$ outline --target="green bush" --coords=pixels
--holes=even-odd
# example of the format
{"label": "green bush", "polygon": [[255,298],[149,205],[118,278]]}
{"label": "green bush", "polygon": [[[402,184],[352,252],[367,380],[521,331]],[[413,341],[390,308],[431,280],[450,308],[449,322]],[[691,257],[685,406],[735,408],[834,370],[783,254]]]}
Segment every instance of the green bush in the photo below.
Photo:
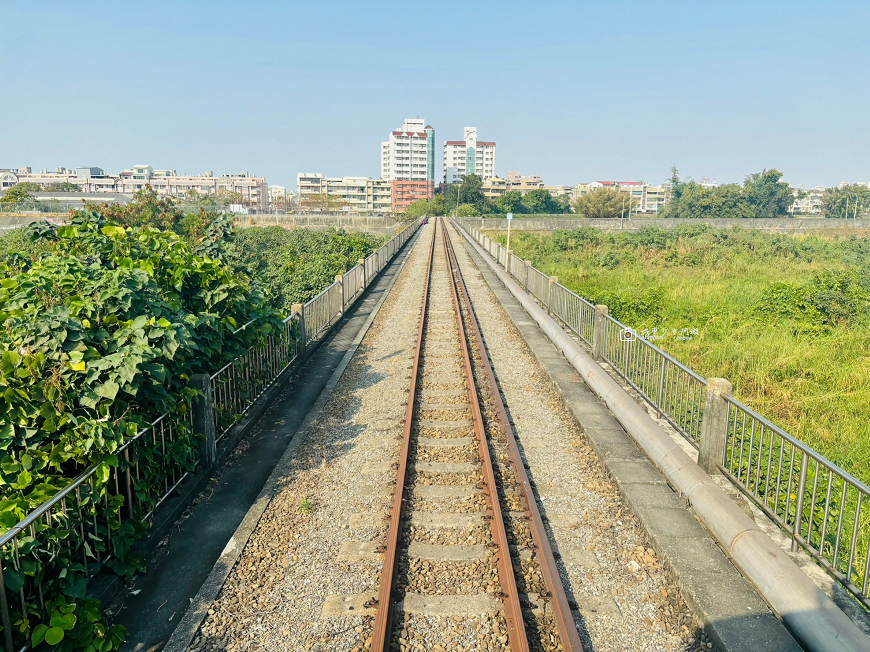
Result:
{"label": "green bush", "polygon": [[334,228],[324,231],[305,229],[289,230],[279,226],[242,228],[237,231],[234,252],[226,257],[228,262],[237,271],[246,273],[266,284],[269,290],[272,305],[288,315],[293,303],[305,303],[330,285],[336,275],[341,274],[356,265],[358,260],[367,257],[381,245],[387,238],[361,233],[353,233]]}
{"label": "green bush", "polygon": [[[100,464],[93,484],[82,491],[84,516],[94,519],[95,531],[84,540],[71,534],[64,520],[37,524],[38,543],[26,536],[20,539],[20,565],[12,564],[10,549],[3,549],[4,579],[8,596],[23,589],[29,600],[23,613],[17,599],[10,602],[17,648],[24,637],[83,648],[114,649],[124,634],[119,628],[107,628],[93,612],[93,603],[84,599],[88,577],[99,567],[94,553],[111,554],[110,567],[124,575],[142,567],[144,560],[130,553],[131,544],[146,530],[143,522],[119,516],[126,500],[109,484],[110,468],[119,464],[114,452],[156,417],[167,412],[183,417],[193,393],[187,381],[192,373],[210,373],[282,327],[280,317],[262,291],[215,259],[197,255],[179,236],[147,227],[123,227],[107,221],[97,212],[79,211],[68,225],[55,230],[43,223],[28,230],[46,242],[53,240],[50,255],[8,255],[0,268],[0,450],[0,524],[8,529],[92,464]],[[132,487],[138,504],[150,512],[165,485],[167,461],[192,471],[197,443],[181,417],[176,438],[165,450],[145,449]],[[237,325],[256,319],[257,327],[236,331]],[[38,583],[47,605],[44,609],[35,587]]]}

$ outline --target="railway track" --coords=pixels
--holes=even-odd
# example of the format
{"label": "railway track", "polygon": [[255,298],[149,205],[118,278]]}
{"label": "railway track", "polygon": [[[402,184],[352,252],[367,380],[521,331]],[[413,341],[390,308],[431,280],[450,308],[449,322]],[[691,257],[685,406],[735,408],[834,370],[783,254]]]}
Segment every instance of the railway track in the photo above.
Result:
{"label": "railway track", "polygon": [[389,519],[372,638],[371,650],[450,649],[456,639],[477,640],[477,649],[513,651],[563,650],[582,652],[581,643],[534,497],[455,256],[445,221],[437,220],[431,246],[396,480]]}

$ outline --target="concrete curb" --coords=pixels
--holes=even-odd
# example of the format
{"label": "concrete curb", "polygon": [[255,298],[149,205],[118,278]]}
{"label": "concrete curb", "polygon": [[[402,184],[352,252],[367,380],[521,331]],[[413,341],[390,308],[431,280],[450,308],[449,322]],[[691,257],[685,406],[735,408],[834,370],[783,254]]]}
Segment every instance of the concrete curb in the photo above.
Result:
{"label": "concrete curb", "polygon": [[488,266],[488,261],[467,240],[466,249],[492,291],[558,392],[612,478],[629,507],[642,523],[656,552],[664,561],[688,606],[715,645],[722,650],[796,652],[803,650],[750,584],[733,565],[633,440],[552,343]]}
{"label": "concrete curb", "polygon": [[374,308],[335,370],[313,406],[270,475],[262,490],[228,543],[165,646],[163,652],[184,652],[190,644],[235,564],[240,556],[267,507],[281,480],[287,476],[299,450],[307,439],[312,425],[333,393],[338,383],[401,273],[422,230],[418,229],[406,245],[407,253]]}

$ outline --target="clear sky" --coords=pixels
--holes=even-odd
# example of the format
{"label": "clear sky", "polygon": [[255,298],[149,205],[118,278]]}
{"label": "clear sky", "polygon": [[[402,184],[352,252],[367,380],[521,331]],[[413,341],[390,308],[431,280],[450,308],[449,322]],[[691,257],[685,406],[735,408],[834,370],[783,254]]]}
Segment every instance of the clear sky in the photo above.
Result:
{"label": "clear sky", "polygon": [[687,176],[739,182],[746,173],[776,166],[789,182],[811,186],[870,180],[868,2],[828,1],[626,2],[388,2],[223,2],[0,2],[0,168],[97,165],[113,172],[141,163],[188,173],[249,171],[294,189],[297,172],[320,172],[330,176],[379,176],[379,144],[407,117],[422,117],[436,129],[436,179],[440,174],[442,142],[461,137],[463,126],[477,126],[480,139],[497,141],[497,172],[540,173],[549,185],[603,180],[664,181],[673,163]]}

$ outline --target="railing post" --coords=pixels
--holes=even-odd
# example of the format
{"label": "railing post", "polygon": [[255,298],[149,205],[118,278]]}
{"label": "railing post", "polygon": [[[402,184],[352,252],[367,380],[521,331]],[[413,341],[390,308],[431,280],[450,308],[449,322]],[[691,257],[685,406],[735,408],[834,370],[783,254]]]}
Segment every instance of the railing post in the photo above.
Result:
{"label": "railing post", "polygon": [[507,250],[506,257],[506,269],[508,276],[511,276],[511,262],[513,254],[513,250]]}
{"label": "railing post", "polygon": [[593,342],[592,351],[593,357],[597,362],[604,358],[606,347],[606,336],[608,308],[606,305],[596,305],[595,310],[593,328]]}
{"label": "railing post", "polygon": [[554,286],[558,283],[558,276],[550,276],[548,285],[547,294],[547,310],[549,315],[552,315],[552,308],[553,290]]}
{"label": "railing post", "polygon": [[333,281],[337,284],[339,293],[339,315],[343,317],[345,310],[345,295],[344,284],[342,275],[336,275]]}
{"label": "railing post", "polygon": [[[659,373],[659,384],[656,404],[657,418],[661,418],[662,414],[662,410],[661,407],[663,403],[664,396],[665,380],[667,359],[665,356],[661,356],[661,361]],[[626,353],[630,344],[626,341]]]}
{"label": "railing post", "polygon": [[300,334],[299,347],[298,347],[300,359],[304,359],[306,351],[307,335],[304,314],[303,304],[293,304],[291,308],[291,315],[297,316],[298,325]]}
{"label": "railing post", "polygon": [[707,389],[700,437],[699,464],[703,470],[709,474],[717,473],[719,464],[724,465],[727,445],[729,407],[726,398],[731,396],[732,385],[728,380],[720,378],[708,378],[707,383]]}
{"label": "railing post", "polygon": [[364,290],[367,286],[368,282],[366,272],[365,259],[359,259],[358,264],[362,270],[363,281],[362,286]]}
{"label": "railing post", "polygon": [[792,532],[791,551],[796,552],[798,548],[797,538],[801,536],[801,526],[803,514],[803,508],[807,481],[809,457],[804,451],[802,457],[801,470],[797,494],[795,514],[795,519],[793,525]]}
{"label": "railing post", "polygon": [[530,271],[532,267],[532,262],[529,260],[525,260],[526,270],[524,290],[528,292],[529,288],[529,281]]}
{"label": "railing post", "polygon": [[193,388],[201,392],[202,396],[196,397],[192,402],[192,420],[193,432],[204,437],[199,442],[199,454],[202,464],[201,468],[206,470],[212,467],[216,458],[216,442],[215,423],[213,399],[211,387],[211,377],[207,374],[193,374],[190,378],[190,382]]}

